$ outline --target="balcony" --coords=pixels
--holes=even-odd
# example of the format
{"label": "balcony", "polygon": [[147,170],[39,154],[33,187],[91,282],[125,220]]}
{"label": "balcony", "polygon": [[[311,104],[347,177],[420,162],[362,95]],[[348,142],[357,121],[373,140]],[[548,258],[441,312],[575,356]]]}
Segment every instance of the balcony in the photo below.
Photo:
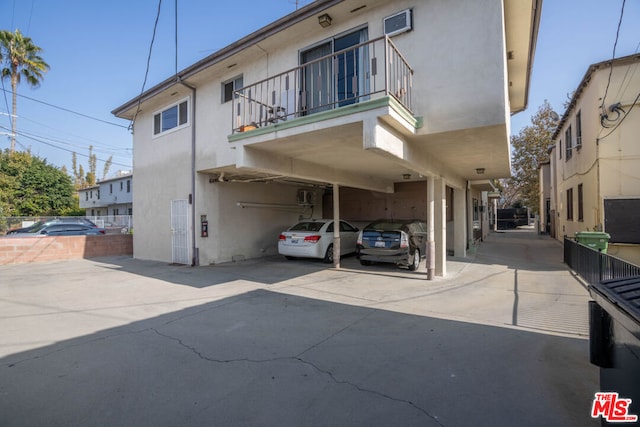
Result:
{"label": "balcony", "polygon": [[413,70],[404,57],[388,37],[384,36],[307,62],[297,67],[234,91],[234,102],[232,112],[232,133],[237,134],[261,129],[267,133],[270,127],[280,124],[294,125],[294,120],[324,112],[335,111],[344,107],[386,97],[392,98],[405,109],[407,113],[412,115],[412,90]]}

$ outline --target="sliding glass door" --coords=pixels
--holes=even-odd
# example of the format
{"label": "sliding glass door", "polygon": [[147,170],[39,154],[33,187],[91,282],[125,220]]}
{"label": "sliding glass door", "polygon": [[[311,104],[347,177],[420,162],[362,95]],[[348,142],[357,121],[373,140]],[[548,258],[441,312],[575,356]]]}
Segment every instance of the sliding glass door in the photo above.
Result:
{"label": "sliding glass door", "polygon": [[363,95],[368,93],[369,75],[368,47],[364,46],[353,48],[361,43],[366,42],[368,37],[368,32],[366,28],[338,37],[334,38],[329,41],[302,52],[300,60],[302,65],[310,64],[303,68],[301,78],[301,102],[303,109],[303,114],[309,114],[355,103],[361,100]]}

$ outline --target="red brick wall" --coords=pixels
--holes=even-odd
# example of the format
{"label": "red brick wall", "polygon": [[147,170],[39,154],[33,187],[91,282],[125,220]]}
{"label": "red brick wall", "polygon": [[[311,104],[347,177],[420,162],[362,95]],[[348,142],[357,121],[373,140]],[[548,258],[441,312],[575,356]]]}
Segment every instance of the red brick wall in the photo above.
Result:
{"label": "red brick wall", "polygon": [[68,236],[0,237],[0,265],[63,260],[120,255],[133,255],[132,235],[114,235],[99,236]]}

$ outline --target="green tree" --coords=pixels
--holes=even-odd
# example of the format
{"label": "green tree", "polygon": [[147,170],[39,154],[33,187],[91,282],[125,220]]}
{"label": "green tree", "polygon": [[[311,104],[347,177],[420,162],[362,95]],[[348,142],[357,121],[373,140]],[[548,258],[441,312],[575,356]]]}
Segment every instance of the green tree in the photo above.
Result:
{"label": "green tree", "polygon": [[64,215],[75,210],[76,203],[73,197],[74,191],[70,177],[55,166],[47,164],[46,160],[41,159],[26,152],[11,152],[7,150],[0,153],[0,207],[4,216],[49,216]]}
{"label": "green tree", "polygon": [[558,116],[552,108],[549,102],[545,100],[544,104],[538,108],[537,112],[531,119],[531,125],[523,127],[518,134],[511,137],[512,151],[512,176],[507,182],[518,195],[523,205],[528,207],[534,212],[538,212],[539,202],[538,164],[549,159],[548,151],[553,142],[552,137],[558,123]]}
{"label": "green tree", "polygon": [[15,144],[17,117],[17,87],[23,77],[28,84],[34,87],[38,86],[43,78],[43,74],[49,70],[49,66],[40,55],[42,49],[34,44],[30,37],[24,37],[18,29],[14,32],[3,30],[0,33],[0,77],[10,79],[12,91],[11,147],[11,153],[15,152]]}

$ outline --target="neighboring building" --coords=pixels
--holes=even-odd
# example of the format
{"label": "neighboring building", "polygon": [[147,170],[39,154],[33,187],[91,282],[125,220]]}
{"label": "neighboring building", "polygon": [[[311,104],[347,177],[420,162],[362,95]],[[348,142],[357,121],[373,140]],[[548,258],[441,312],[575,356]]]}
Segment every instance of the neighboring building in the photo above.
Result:
{"label": "neighboring building", "polygon": [[121,173],[116,177],[100,181],[94,186],[79,190],[79,196],[80,208],[86,209],[86,217],[104,217],[114,219],[121,216],[131,216],[133,213],[133,175],[130,173]]}
{"label": "neighboring building", "polygon": [[494,190],[488,180],[510,176],[509,116],[525,109],[541,9],[541,0],[459,0],[454,2],[410,0],[317,0],[199,61],[112,111],[116,116],[134,121],[135,210],[149,215],[135,224],[134,257],[187,264],[209,264],[277,253],[278,234],[301,217],[339,217],[361,224],[382,217],[426,218],[429,228],[429,239],[435,250],[429,273],[446,274],[446,252],[464,257],[468,245],[489,232],[487,191]]}
{"label": "neighboring building", "polygon": [[559,240],[566,236],[573,236],[580,231],[604,231],[611,235],[609,253],[640,265],[640,145],[637,140],[640,133],[640,109],[637,101],[640,96],[640,55],[633,55],[591,65],[576,90],[566,111],[561,120],[553,137],[555,147],[551,150],[550,191],[551,196],[550,209],[555,216],[554,234]]}

